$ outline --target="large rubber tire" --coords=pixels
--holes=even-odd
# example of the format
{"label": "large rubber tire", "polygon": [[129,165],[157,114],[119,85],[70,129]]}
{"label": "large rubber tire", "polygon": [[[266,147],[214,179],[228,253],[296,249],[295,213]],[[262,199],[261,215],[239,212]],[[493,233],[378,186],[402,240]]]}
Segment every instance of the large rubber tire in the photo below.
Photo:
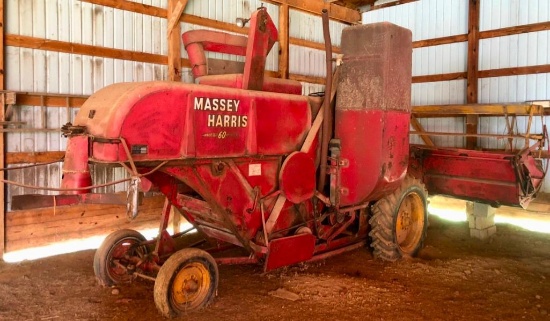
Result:
{"label": "large rubber tire", "polygon": [[373,210],[373,214],[369,221],[371,227],[370,236],[372,240],[371,245],[375,258],[379,258],[387,261],[395,261],[404,257],[415,257],[423,245],[426,236],[428,224],[427,209],[427,192],[425,186],[418,180],[408,175],[397,190],[375,203]]}
{"label": "large rubber tire", "polygon": [[146,254],[147,249],[138,245],[146,240],[144,236],[135,230],[123,229],[114,232],[107,236],[95,253],[93,262],[94,272],[99,283],[105,286],[110,286],[131,281],[132,276],[125,269],[115,264],[115,260],[119,260],[120,264],[125,264],[124,256],[127,254],[142,256]]}
{"label": "large rubber tire", "polygon": [[164,263],[159,272],[155,281],[154,290],[154,298],[156,306],[163,316],[170,318],[178,317],[183,315],[189,311],[207,306],[214,298],[217,292],[219,274],[217,264],[212,256],[208,253],[202,250],[194,248],[185,248],[175,253]]}

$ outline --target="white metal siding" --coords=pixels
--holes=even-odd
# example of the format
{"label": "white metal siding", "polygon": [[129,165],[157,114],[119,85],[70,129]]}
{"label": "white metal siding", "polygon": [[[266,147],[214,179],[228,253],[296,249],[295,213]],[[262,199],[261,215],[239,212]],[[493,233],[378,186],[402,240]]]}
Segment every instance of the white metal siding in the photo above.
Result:
{"label": "white metal siding", "polygon": [[[320,77],[326,77],[326,72],[325,51],[293,45],[289,45],[289,73]],[[289,14],[290,23],[289,36],[293,38],[306,40],[324,44],[322,21],[321,17],[296,10],[290,9]],[[331,41],[334,46],[340,45],[342,31],[347,25],[343,23],[330,20],[329,25],[329,29],[331,37]]]}
{"label": "white metal siding", "polygon": [[[388,21],[412,30],[413,41],[458,35],[467,33],[467,0],[423,0],[415,2],[364,13],[362,18],[363,24]],[[412,68],[413,76],[431,75],[465,71],[467,63],[467,42],[449,44],[413,49],[413,63]],[[417,83],[412,85],[411,99],[412,105],[448,104],[465,102],[466,90],[465,80],[424,83]],[[464,132],[465,128],[463,118],[433,118],[419,119],[420,123],[426,131]],[[461,137],[432,136],[434,143],[439,146],[458,147],[463,145],[465,140]],[[423,144],[419,136],[411,136],[411,143]]]}

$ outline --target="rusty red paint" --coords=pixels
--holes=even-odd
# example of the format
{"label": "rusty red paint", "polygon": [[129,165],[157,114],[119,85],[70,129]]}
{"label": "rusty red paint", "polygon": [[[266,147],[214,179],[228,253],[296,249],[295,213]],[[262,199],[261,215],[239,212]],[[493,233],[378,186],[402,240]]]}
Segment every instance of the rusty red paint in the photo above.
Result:
{"label": "rusty red paint", "polygon": [[342,34],[342,51],[344,55],[344,62],[341,67],[337,98],[335,126],[335,137],[341,140],[341,159],[346,161],[349,165],[341,168],[340,206],[345,206],[379,199],[399,186],[406,173],[409,152],[408,141],[410,110],[411,66],[412,48],[410,31],[387,23],[378,23],[370,25],[356,26],[345,29]]}
{"label": "rusty red paint", "polygon": [[536,163],[533,157],[529,155],[529,150],[524,150],[521,154],[495,153],[458,149],[433,148],[417,146],[412,146],[411,151],[411,173],[423,180],[430,194],[442,194],[470,200],[484,202],[497,205],[526,206],[541,186],[544,173],[540,165]]}
{"label": "rusty red paint", "polygon": [[315,248],[316,238],[311,234],[298,234],[300,235],[295,235],[272,240],[269,244],[267,257],[265,263],[264,270],[269,271],[284,266],[306,261],[312,258]]}
{"label": "rusty red paint", "polygon": [[[79,135],[70,137],[67,144],[67,150],[62,169],[63,175],[62,177],[61,188],[81,188],[91,186],[92,182],[88,164],[88,136],[84,135]],[[82,194],[91,192],[91,190],[79,190],[81,191],[65,192],[67,194]]]}

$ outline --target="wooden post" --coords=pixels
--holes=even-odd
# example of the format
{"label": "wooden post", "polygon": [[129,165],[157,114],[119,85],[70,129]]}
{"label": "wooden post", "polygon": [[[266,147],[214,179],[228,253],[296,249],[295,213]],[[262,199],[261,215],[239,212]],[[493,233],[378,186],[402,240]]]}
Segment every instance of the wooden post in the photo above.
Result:
{"label": "wooden post", "polygon": [[[5,184],[1,182],[0,187],[0,259],[3,259],[3,255],[5,251],[5,213]],[[5,90],[4,83],[4,0],[0,1],[0,90]],[[4,168],[5,164],[4,160],[5,156],[4,133],[0,133],[0,168]],[[4,122],[5,103],[4,94],[1,95],[0,110],[0,121]],[[4,172],[0,170],[0,179],[4,180]]]}
{"label": "wooden post", "polygon": [[[480,15],[479,4],[479,0],[469,0],[468,33],[467,81],[467,103],[478,103],[478,59],[479,37],[479,19]],[[466,115],[466,134],[477,134],[477,131],[479,116],[475,115]],[[469,149],[475,149],[477,146],[477,137],[466,137],[466,147]]]}
{"label": "wooden post", "polygon": [[284,3],[279,6],[279,71],[281,79],[288,79],[289,75],[289,8],[288,4]]}
{"label": "wooden post", "polygon": [[181,67],[182,69],[181,60],[181,34],[180,19],[188,0],[169,0],[167,12],[168,26],[167,32],[168,34],[168,61],[169,81],[181,81]]}

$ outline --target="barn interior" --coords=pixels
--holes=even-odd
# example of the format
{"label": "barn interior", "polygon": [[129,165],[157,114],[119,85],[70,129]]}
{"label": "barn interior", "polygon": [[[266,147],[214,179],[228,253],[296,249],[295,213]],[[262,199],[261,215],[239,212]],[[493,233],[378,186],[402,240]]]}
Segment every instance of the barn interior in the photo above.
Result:
{"label": "barn interior", "polygon": [[[368,318],[392,320],[411,319],[544,320],[550,309],[550,180],[546,178],[549,141],[545,123],[550,111],[550,4],[545,0],[310,0],[1,0],[0,5],[0,120],[3,125],[0,148],[0,320],[115,320],[171,318],[205,320],[301,320],[305,318],[357,320]],[[402,94],[408,102],[390,108],[407,110],[406,144],[402,142],[407,156],[396,184],[412,175],[418,189],[427,190],[426,217],[412,251],[401,250],[400,245],[372,246],[377,223],[368,223],[394,184],[387,182],[386,192],[360,203],[350,201],[356,181],[346,176],[345,144],[322,138],[306,147],[309,135],[303,134],[304,146],[295,149],[314,158],[290,172],[290,151],[279,151],[275,189],[265,193],[254,188],[248,215],[260,217],[249,248],[240,228],[233,230],[235,241],[224,234],[215,251],[233,253],[228,244],[243,244],[248,253],[227,257],[214,255],[215,283],[198,305],[156,284],[164,277],[172,287],[172,276],[159,273],[174,250],[160,241],[175,235],[191,236],[185,247],[201,249],[220,232],[201,219],[218,209],[204,194],[192,200],[165,191],[164,176],[134,184],[134,180],[168,168],[173,159],[139,160],[152,147],[104,138],[88,129],[86,145],[80,145],[86,170],[74,165],[76,137],[83,137],[79,125],[90,123],[103,105],[153,93],[138,83],[155,82],[204,87],[173,87],[198,92],[207,86],[237,87],[244,97],[284,97],[290,101],[308,101],[307,130],[326,131],[321,123],[332,117],[334,137],[358,128],[350,117],[338,128],[338,103],[356,104],[358,99],[342,99],[355,82],[344,83],[343,79],[364,66],[376,71],[381,65],[380,97]],[[111,234],[130,229],[138,231],[156,258],[145,267],[143,256],[125,265],[123,282],[115,282],[97,261],[97,250]],[[314,225],[291,226],[293,235],[270,233],[276,227],[278,215],[265,216],[291,199],[298,212],[308,211],[311,198]],[[398,27],[369,40],[367,53],[352,57],[363,38],[343,35],[363,25],[387,26],[386,21]],[[368,159],[376,148],[392,150],[396,144],[391,138],[382,148],[364,136],[353,143]],[[121,145],[116,161],[104,161],[96,154],[101,143]],[[384,47],[385,35],[399,34],[410,29],[410,44]],[[236,117],[221,127],[272,127],[252,120],[251,111],[248,121]],[[318,219],[333,227],[317,231],[317,207],[331,208],[341,200],[334,213]],[[260,136],[246,143],[246,159],[263,147]],[[200,155],[202,141],[194,136],[195,142],[178,149]],[[143,92],[107,90],[121,83],[132,83]],[[276,41],[263,37],[268,20],[276,29]],[[136,130],[141,136],[153,137],[159,130],[153,126]],[[282,187],[296,182],[310,186],[307,193]],[[181,214],[202,206],[197,222]],[[372,64],[342,70],[362,59],[379,59]],[[247,164],[248,178],[266,172]],[[198,58],[189,44],[199,43],[199,51],[213,50]],[[225,75],[244,74],[228,86]],[[313,181],[294,180],[311,170]],[[152,108],[181,102],[167,99]],[[283,121],[273,120],[274,127],[289,128]],[[330,117],[320,115],[331,107],[336,109]],[[267,164],[272,155],[254,157]],[[294,240],[269,245],[279,237]],[[392,116],[384,116],[384,134]],[[219,87],[212,95],[231,93]],[[409,70],[402,85],[401,68]],[[178,166],[188,166],[181,153]],[[167,290],[165,302],[156,296]],[[332,240],[341,240],[341,245],[329,246]],[[143,264],[147,273],[133,270]],[[164,119],[180,117],[168,112]],[[178,309],[176,300],[187,302]],[[405,223],[392,223],[397,230]],[[79,175],[84,170],[90,181]]]}

